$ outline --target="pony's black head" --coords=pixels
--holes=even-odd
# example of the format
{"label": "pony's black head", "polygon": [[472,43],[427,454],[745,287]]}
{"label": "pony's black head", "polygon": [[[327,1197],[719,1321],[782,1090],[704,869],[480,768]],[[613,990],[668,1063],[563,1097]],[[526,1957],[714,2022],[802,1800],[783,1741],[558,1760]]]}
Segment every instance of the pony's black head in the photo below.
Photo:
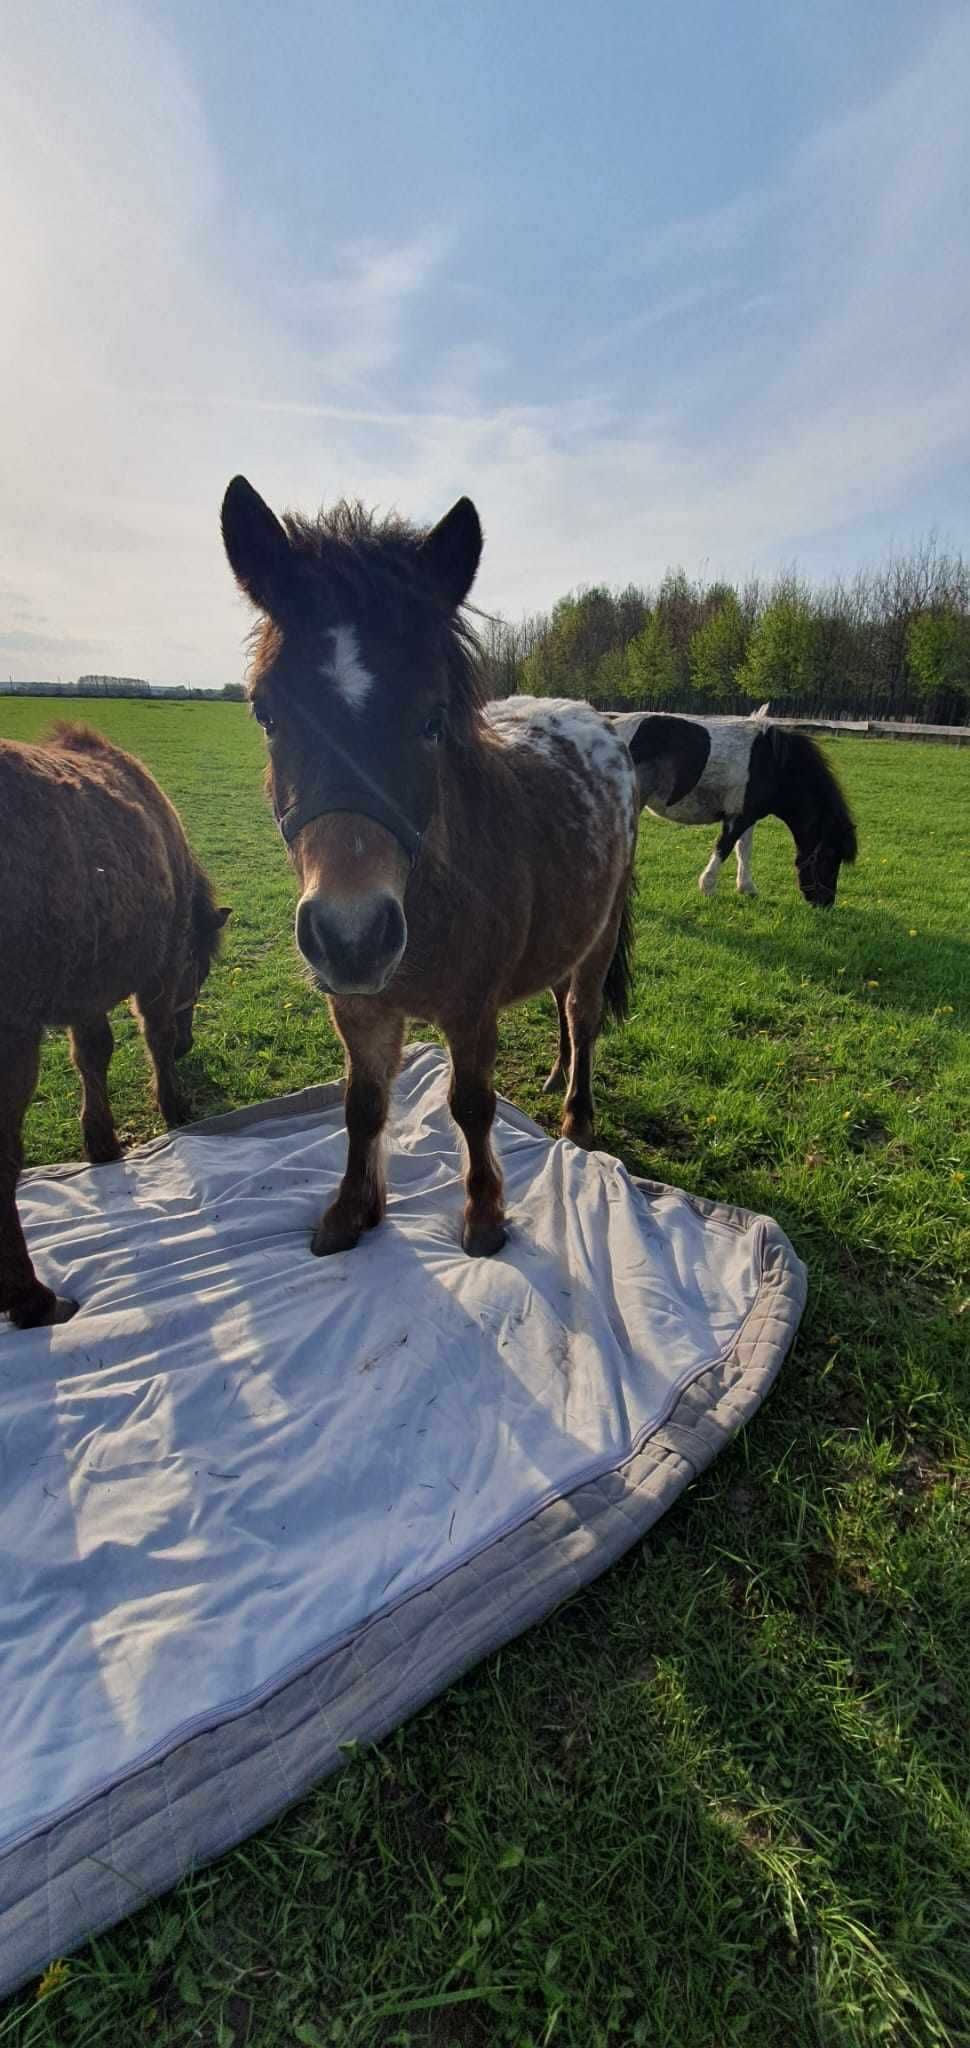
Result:
{"label": "pony's black head", "polygon": [[469,499],[461,499],[433,530],[422,532],[395,518],[377,521],[359,505],[341,504],[312,523],[287,515],[282,525],[244,478],[235,478],[226,492],[221,519],[226,552],[237,581],[261,613],[250,683],[251,706],[268,739],[270,798],[303,888],[296,921],[297,943],[321,987],[330,994],[377,993],[391,979],[405,950],[407,931],[403,898],[408,875],[438,805],[442,765],[472,734],[482,695],[473,639],[459,612],[474,580],[483,541],[478,516]]}
{"label": "pony's black head", "polygon": [[838,780],[818,745],[806,734],[771,725],[754,745],[770,747],[776,786],[770,807],[788,824],[796,843],[795,873],[802,896],[815,907],[831,907],[835,902],[841,865],[854,862],[857,852],[857,836],[853,817]]}
{"label": "pony's black head", "polygon": [[830,907],[835,903],[841,857],[831,846],[820,843],[809,850],[799,850],[796,854],[795,864],[798,886],[805,900],[815,907]]}
{"label": "pony's black head", "polygon": [[189,946],[175,1001],[175,1023],[176,1029],[175,1058],[182,1058],[192,1048],[195,1005],[220,946],[225,925],[231,913],[230,907],[217,906],[209,880],[200,868],[196,870],[193,886]]}

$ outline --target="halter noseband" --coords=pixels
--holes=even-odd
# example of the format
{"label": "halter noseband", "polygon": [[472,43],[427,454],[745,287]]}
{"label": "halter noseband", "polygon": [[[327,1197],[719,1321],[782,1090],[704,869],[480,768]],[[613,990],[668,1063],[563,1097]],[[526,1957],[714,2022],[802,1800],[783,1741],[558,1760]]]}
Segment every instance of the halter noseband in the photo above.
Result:
{"label": "halter noseband", "polygon": [[377,790],[369,790],[343,785],[315,791],[276,814],[276,821],[284,841],[289,848],[302,829],[316,818],[334,813],[353,813],[364,816],[381,825],[395,838],[408,855],[410,866],[414,866],[421,848],[423,835],[394,803]]}

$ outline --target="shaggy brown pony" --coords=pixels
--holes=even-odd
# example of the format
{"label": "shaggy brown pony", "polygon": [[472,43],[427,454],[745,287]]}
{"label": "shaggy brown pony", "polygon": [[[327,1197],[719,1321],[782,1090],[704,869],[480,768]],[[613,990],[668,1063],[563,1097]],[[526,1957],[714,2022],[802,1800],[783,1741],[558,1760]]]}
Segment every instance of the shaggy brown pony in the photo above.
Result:
{"label": "shaggy brown pony", "polygon": [[82,1087],[81,1122],[86,1155],[95,1164],[121,1156],[107,1094],[107,1073],[114,1042],[106,1012],[130,995],[153,1063],[158,1105],[169,1126],[185,1120],[173,1060],[191,1045],[193,1010],[229,911],[217,908],[210,883],[189,848],[176,810],[141,763],[93,731],[62,724],[39,746],[0,740],[0,940],[4,967],[0,994],[0,1307],[19,1328],[65,1321],[78,1304],[56,1297],[34,1273],[16,1208],[15,1190],[22,1162],[21,1126],[37,1080],[43,1029],[66,1024]]}
{"label": "shaggy brown pony", "polygon": [[640,807],[630,751],[587,706],[520,700],[486,707],[474,640],[460,610],[477,571],[482,539],[476,508],[465,498],[429,533],[344,504],[312,523],[288,516],[283,526],[243,478],[228,488],[221,515],[228,558],[241,587],[264,615],[256,634],[250,701],[269,742],[269,797],[302,887],[295,936],[346,1048],[348,1157],[342,1185],[312,1238],[318,1255],[349,1249],[385,1212],[380,1142],[409,1017],[441,1027],[453,1058],[449,1105],[469,1148],[462,1245],[472,1255],[493,1254],[505,1240],[502,1181],[490,1140],[498,1011],[549,986],[558,994],[568,1031],[570,1064],[562,1131],[580,1145],[592,1143],[591,1053],[605,1006],[622,1013],[628,980],[626,907]]}

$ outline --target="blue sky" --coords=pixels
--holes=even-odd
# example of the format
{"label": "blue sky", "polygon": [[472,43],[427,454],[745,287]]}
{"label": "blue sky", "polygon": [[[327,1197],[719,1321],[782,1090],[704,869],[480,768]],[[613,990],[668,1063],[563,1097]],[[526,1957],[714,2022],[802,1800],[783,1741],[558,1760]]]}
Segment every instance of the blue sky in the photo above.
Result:
{"label": "blue sky", "polygon": [[240,674],[246,616],[221,557],[217,511],[227,477],[241,469],[274,504],[307,507],[346,493],[430,521],[464,491],[476,498],[487,534],[478,601],[517,616],[586,581],[654,581],[669,564],[738,577],[795,563],[810,575],[845,573],[933,530],[965,548],[970,437],[970,11],[934,0],[655,5],[483,1],[475,10],[417,0],[258,4],[36,0],[7,17],[0,91],[0,242],[5,250],[0,505],[0,675],[43,676],[90,670],[219,683]]}

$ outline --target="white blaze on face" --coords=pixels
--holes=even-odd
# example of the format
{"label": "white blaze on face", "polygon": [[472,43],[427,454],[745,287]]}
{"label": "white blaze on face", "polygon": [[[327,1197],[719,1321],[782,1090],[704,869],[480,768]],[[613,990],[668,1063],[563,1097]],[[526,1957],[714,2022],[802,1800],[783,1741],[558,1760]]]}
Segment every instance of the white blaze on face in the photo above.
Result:
{"label": "white blaze on face", "polygon": [[332,631],[333,651],[331,658],[321,664],[321,674],[332,683],[348,707],[359,713],[363,710],[374,683],[374,678],[361,661],[359,644],[355,628],[351,625],[340,625]]}

